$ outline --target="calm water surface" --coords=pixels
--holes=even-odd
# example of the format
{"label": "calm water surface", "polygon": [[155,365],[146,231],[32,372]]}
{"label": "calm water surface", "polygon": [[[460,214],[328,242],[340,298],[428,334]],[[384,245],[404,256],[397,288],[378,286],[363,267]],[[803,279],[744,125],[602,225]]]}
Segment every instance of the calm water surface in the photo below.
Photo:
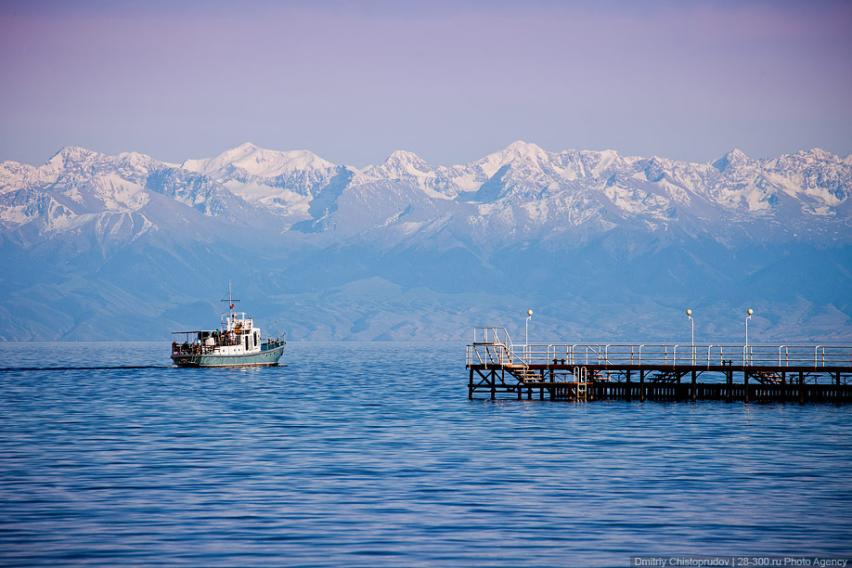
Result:
{"label": "calm water surface", "polygon": [[[659,553],[852,555],[852,408],[827,405],[603,402],[587,404],[467,400],[463,350],[460,345],[411,344],[291,343],[285,368],[203,370],[163,368],[0,372],[0,560],[3,564],[376,565],[502,565],[627,566],[629,555]],[[168,344],[135,344],[0,344],[0,367],[32,366],[167,365]]]}

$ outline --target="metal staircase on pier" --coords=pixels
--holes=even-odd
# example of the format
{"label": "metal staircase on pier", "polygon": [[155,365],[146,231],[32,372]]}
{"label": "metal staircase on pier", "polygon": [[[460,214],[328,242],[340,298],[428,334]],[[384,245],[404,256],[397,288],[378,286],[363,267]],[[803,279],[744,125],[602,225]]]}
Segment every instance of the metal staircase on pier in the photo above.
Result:
{"label": "metal staircase on pier", "polygon": [[504,329],[493,328],[483,333],[483,340],[479,345],[485,349],[485,353],[491,362],[507,372],[515,378],[521,386],[531,383],[538,383],[543,380],[540,371],[531,369],[529,362],[529,354],[526,346],[522,346],[521,355],[517,354],[508,331]]}
{"label": "metal staircase on pier", "polygon": [[506,367],[506,370],[516,377],[519,382],[523,384],[530,383],[541,382],[542,378],[540,373],[531,369],[526,363],[521,362],[517,364]]}
{"label": "metal staircase on pier", "polygon": [[750,373],[750,377],[756,379],[760,384],[771,385],[783,384],[785,381],[783,372],[767,371],[762,371],[758,370]]}
{"label": "metal staircase on pier", "polygon": [[[489,389],[493,395],[498,391],[519,393],[524,390],[539,389],[542,400],[547,390],[553,399],[587,401],[595,398],[594,386],[597,381],[608,379],[601,371],[588,367],[590,359],[599,359],[605,355],[592,348],[575,357],[573,352],[555,349],[551,346],[514,345],[506,328],[497,327],[475,328],[473,342],[467,346],[467,365],[470,370],[469,397],[477,389]],[[563,380],[556,381],[554,370],[558,366],[562,367]],[[547,373],[551,377],[549,381],[544,378]],[[573,366],[568,362],[570,356]]]}
{"label": "metal staircase on pier", "polygon": [[651,382],[662,383],[679,383],[686,374],[686,372],[665,370],[657,372],[651,380]]}

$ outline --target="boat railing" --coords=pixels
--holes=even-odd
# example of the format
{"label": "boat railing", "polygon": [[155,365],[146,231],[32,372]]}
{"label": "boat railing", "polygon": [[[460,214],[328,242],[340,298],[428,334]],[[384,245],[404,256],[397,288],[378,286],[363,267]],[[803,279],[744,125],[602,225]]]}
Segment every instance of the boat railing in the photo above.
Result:
{"label": "boat railing", "polygon": [[207,345],[200,343],[182,343],[172,342],[172,356],[195,355],[200,355],[212,353],[221,345]]}
{"label": "boat railing", "polygon": [[261,343],[261,350],[266,351],[276,349],[287,343],[283,338],[266,338]]}

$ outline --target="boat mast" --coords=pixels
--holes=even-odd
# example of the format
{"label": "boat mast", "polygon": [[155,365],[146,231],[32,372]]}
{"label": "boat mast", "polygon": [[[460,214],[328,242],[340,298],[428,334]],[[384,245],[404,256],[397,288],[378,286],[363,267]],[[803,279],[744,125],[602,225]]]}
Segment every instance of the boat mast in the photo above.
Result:
{"label": "boat mast", "polygon": [[235,308],[235,304],[241,300],[233,299],[232,294],[232,284],[229,279],[228,288],[228,298],[220,300],[223,302],[227,302],[229,311],[229,319],[231,322],[235,321],[235,314],[234,310]]}

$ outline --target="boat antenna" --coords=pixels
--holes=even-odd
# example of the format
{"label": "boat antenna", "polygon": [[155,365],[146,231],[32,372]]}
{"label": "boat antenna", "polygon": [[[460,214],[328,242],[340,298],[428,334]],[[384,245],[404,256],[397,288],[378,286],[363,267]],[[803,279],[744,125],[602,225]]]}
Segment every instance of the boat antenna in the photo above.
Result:
{"label": "boat antenna", "polygon": [[237,299],[233,299],[232,294],[232,287],[231,282],[229,279],[228,288],[228,298],[220,300],[223,302],[227,302],[228,306],[230,312],[233,313],[236,303],[241,301]]}

